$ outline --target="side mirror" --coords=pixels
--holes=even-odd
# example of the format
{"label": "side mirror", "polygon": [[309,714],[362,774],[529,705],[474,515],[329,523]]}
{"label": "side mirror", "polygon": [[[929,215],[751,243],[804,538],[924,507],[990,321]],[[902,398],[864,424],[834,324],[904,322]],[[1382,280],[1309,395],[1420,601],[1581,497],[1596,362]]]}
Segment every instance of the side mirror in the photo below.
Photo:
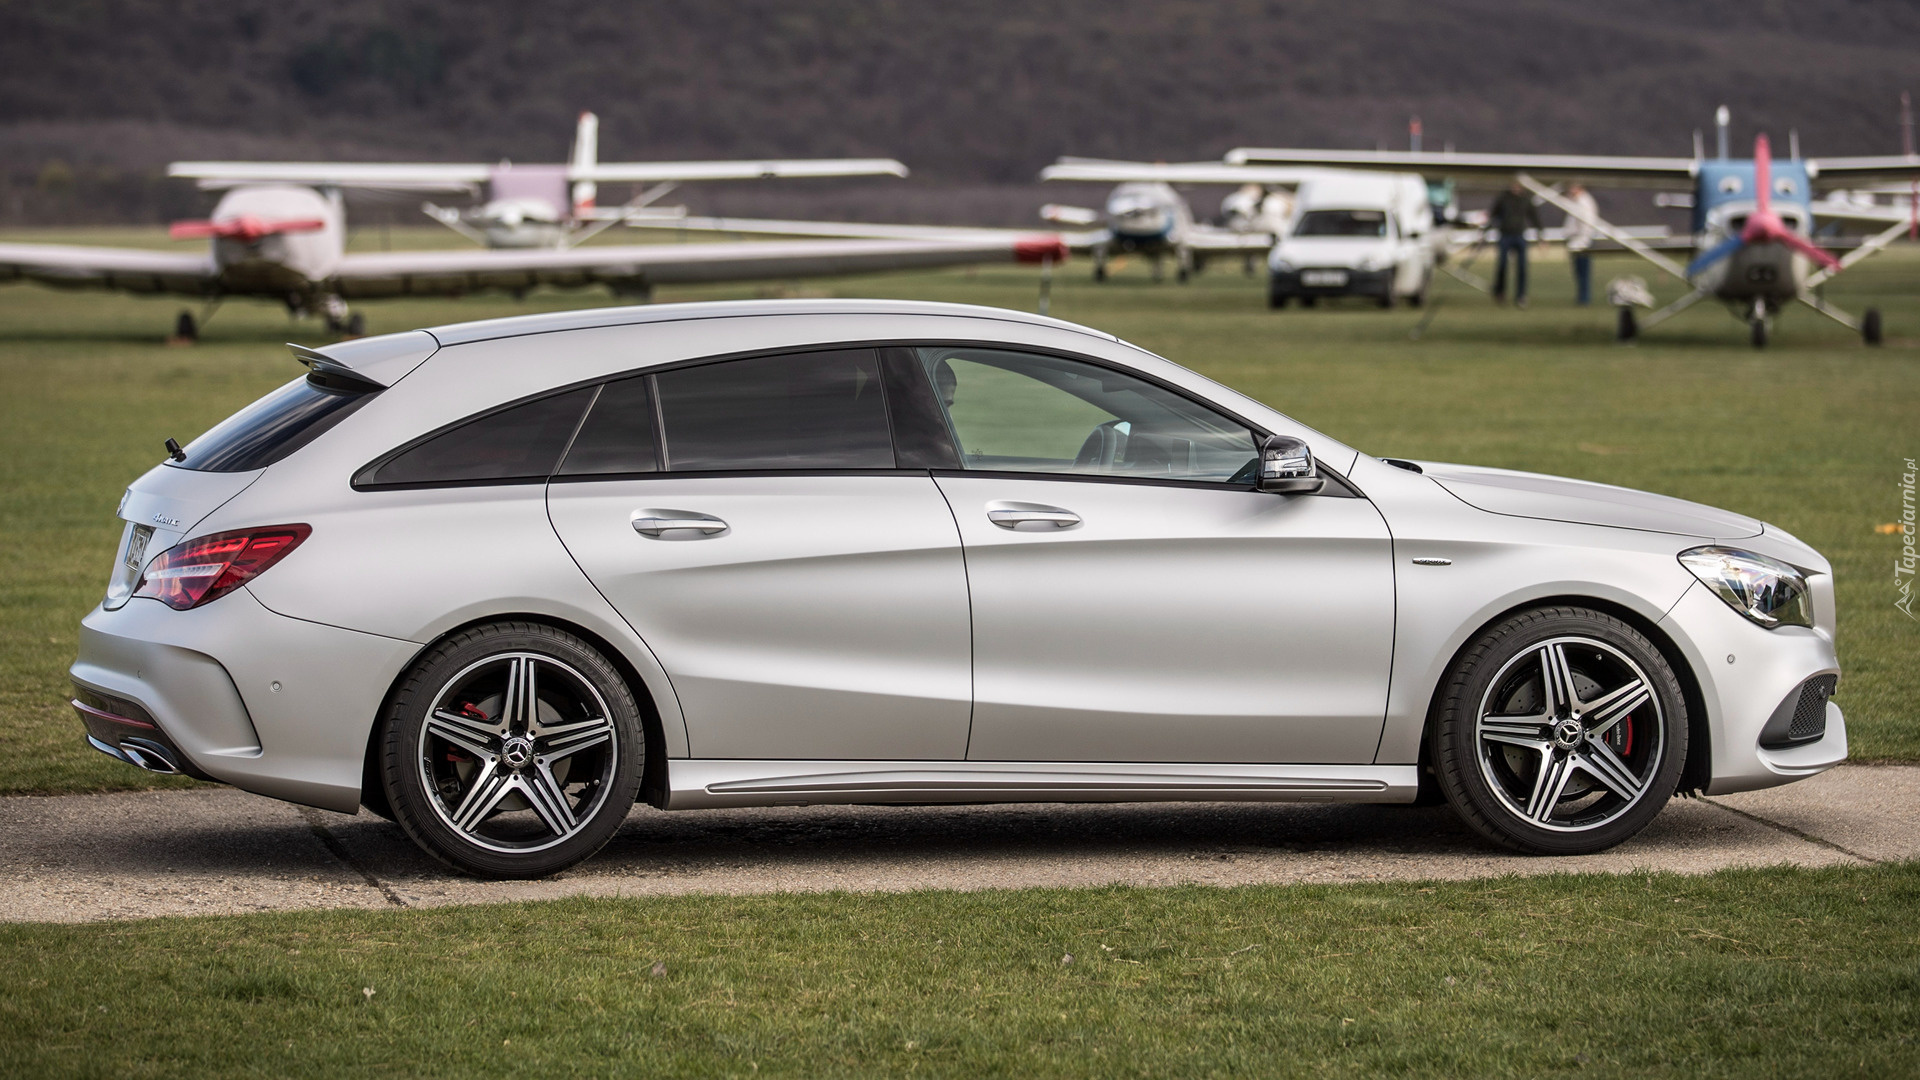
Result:
{"label": "side mirror", "polygon": [[1311,494],[1319,492],[1326,482],[1318,473],[1311,451],[1302,440],[1286,435],[1271,435],[1261,445],[1257,489],[1263,492],[1283,494]]}

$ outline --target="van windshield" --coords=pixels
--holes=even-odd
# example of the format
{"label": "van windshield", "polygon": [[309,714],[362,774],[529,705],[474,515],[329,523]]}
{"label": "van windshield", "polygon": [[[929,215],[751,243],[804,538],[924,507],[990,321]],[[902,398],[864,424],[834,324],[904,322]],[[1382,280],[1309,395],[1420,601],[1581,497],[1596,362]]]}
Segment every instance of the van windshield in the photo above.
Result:
{"label": "van windshield", "polygon": [[1304,213],[1292,231],[1294,236],[1375,237],[1383,237],[1387,234],[1385,212],[1378,210],[1312,210]]}

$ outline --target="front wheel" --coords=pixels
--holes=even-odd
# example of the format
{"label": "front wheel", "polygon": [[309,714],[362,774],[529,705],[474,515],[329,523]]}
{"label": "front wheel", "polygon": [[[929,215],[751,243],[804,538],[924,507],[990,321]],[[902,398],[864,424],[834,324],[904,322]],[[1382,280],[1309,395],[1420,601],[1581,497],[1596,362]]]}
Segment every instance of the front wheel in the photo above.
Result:
{"label": "front wheel", "polygon": [[1644,635],[1615,617],[1588,609],[1557,607],[1524,612],[1490,629],[1466,649],[1446,682],[1429,738],[1431,759],[1445,798],[1470,827],[1499,844],[1532,854],[1573,855],[1597,853],[1631,838],[1653,819],[1676,789],[1687,752],[1687,712],[1677,678],[1661,653]]}
{"label": "front wheel", "polygon": [[540,624],[502,622],[466,630],[430,650],[407,675],[388,710],[380,746],[382,785],[394,818],[422,849],[459,871],[486,878],[535,878],[553,874],[592,855],[613,836],[637,798],[646,750],[639,706],[616,668],[594,648],[572,634]]}

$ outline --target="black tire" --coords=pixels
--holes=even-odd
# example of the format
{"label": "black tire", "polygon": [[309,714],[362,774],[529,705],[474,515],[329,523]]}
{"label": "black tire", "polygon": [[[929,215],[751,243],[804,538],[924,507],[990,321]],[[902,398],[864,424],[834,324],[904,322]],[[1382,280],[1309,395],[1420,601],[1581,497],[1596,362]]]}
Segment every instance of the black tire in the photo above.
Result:
{"label": "black tire", "polygon": [[199,330],[196,318],[190,311],[182,311],[177,315],[173,336],[176,341],[191,342],[197,341],[199,337]]}
{"label": "black tire", "polygon": [[1880,346],[1883,342],[1882,313],[1876,308],[1868,308],[1864,313],[1861,323],[1861,331],[1864,344],[1871,346]]}
{"label": "black tire", "polygon": [[1108,271],[1104,262],[1096,262],[1093,268],[1092,278],[1096,282],[1105,282],[1108,277]]}
{"label": "black tire", "polygon": [[1616,340],[1623,342],[1636,340],[1639,331],[1635,312],[1633,308],[1628,306],[1621,306],[1618,310],[1616,333]]}
{"label": "black tire", "polygon": [[1377,301],[1378,305],[1381,309],[1392,309],[1396,306],[1398,298],[1390,289],[1388,292],[1379,297]]}
{"label": "black tire", "polygon": [[1766,347],[1768,341],[1768,330],[1765,321],[1760,319],[1750,321],[1750,341],[1752,346],[1757,349]]}
{"label": "black tire", "polygon": [[360,337],[366,335],[366,320],[364,314],[356,312],[351,314],[345,322],[344,332],[347,337]]}
{"label": "black tire", "polygon": [[1310,295],[1304,295],[1299,298],[1300,306],[1307,308],[1317,307],[1318,297]]}
{"label": "black tire", "polygon": [[[474,627],[440,642],[418,660],[388,704],[377,749],[383,791],[394,818],[421,849],[458,871],[482,878],[523,879],[548,876],[590,857],[612,837],[636,801],[644,770],[646,748],[640,707],[618,670],[592,646],[565,631],[534,623],[502,622]],[[532,699],[522,698],[514,687],[527,685],[523,672],[531,672]],[[568,741],[601,738],[568,749]],[[440,708],[464,697],[458,709]]]}
{"label": "black tire", "polygon": [[[1443,686],[1429,733],[1429,756],[1443,793],[1464,822],[1489,840],[1521,852],[1545,855],[1583,855],[1606,850],[1635,835],[1658,814],[1678,786],[1687,753],[1688,717],[1679,681],[1659,650],[1638,630],[1610,615],[1583,608],[1555,607],[1522,612],[1489,629],[1465,648]],[[1547,680],[1549,666],[1564,673],[1556,683],[1573,686],[1573,695],[1555,694]],[[1562,702],[1547,709],[1548,697]]]}
{"label": "black tire", "polygon": [[1288,294],[1277,289],[1271,288],[1268,291],[1268,305],[1270,309],[1277,310],[1284,309],[1287,305],[1289,298]]}

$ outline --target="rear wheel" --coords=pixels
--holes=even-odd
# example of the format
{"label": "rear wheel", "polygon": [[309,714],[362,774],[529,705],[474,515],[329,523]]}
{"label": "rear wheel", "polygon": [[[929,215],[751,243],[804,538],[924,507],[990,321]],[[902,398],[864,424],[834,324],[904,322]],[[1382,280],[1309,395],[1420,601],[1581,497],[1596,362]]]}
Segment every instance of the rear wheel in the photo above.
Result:
{"label": "rear wheel", "polygon": [[1649,823],[1676,789],[1687,751],[1687,710],[1676,676],[1659,651],[1640,632],[1613,616],[1580,608],[1549,608],[1522,613],[1494,627],[1470,645],[1448,679],[1430,736],[1429,752],[1441,789],[1463,821],[1487,838],[1522,852],[1559,855],[1591,854],[1622,843]]}
{"label": "rear wheel", "polygon": [[174,341],[185,342],[193,342],[198,340],[199,334],[198,322],[191,312],[183,310],[177,315],[173,336]]}
{"label": "rear wheel", "polygon": [[638,704],[615,667],[593,647],[571,634],[536,623],[495,623],[464,631],[428,652],[408,674],[389,709],[379,750],[383,788],[394,818],[421,848],[459,871],[488,878],[531,878],[549,875],[589,857],[611,838],[636,800],[644,763],[644,739]]}
{"label": "rear wheel", "polygon": [[1880,346],[1883,342],[1882,316],[1880,311],[1876,308],[1868,308],[1864,313],[1861,323],[1861,330],[1863,342],[1870,346]]}
{"label": "rear wheel", "polygon": [[1621,306],[1618,310],[1616,334],[1616,340],[1623,342],[1635,340],[1638,334],[1637,318],[1634,309],[1628,306]]}

